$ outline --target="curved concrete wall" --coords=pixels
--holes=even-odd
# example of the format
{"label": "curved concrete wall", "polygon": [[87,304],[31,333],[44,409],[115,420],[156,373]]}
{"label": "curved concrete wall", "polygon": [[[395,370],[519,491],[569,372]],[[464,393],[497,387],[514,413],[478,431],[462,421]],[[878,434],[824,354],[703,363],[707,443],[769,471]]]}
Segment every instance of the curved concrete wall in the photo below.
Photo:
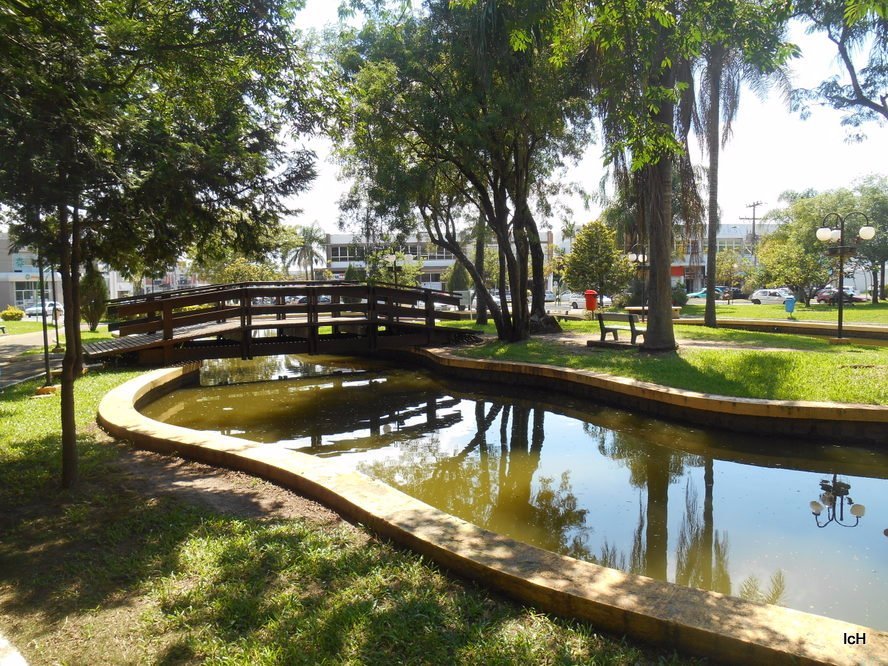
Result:
{"label": "curved concrete wall", "polygon": [[440,371],[456,377],[487,382],[497,382],[561,392],[657,416],[743,432],[766,433],[823,439],[833,438],[844,444],[851,442],[888,447],[888,410],[885,406],[806,401],[771,400],[729,397],[667,387],[653,383],[587,370],[577,370],[556,366],[470,358],[457,356],[444,349],[414,349],[409,355]]}
{"label": "curved concrete wall", "polygon": [[[581,619],[612,632],[733,663],[804,664],[888,663],[888,634],[857,625],[774,606],[757,604],[714,593],[665,583],[562,556],[492,533],[438,510],[362,474],[339,469],[334,462],[275,447],[224,436],[195,431],[154,421],[140,414],[135,406],[188,381],[198,369],[192,366],[152,371],[111,391],[99,404],[98,422],[113,435],[141,447],[247,472],[280,484],[326,504],[347,517],[430,558],[445,567],[549,612]],[[844,645],[844,635],[866,634],[866,644]]]}

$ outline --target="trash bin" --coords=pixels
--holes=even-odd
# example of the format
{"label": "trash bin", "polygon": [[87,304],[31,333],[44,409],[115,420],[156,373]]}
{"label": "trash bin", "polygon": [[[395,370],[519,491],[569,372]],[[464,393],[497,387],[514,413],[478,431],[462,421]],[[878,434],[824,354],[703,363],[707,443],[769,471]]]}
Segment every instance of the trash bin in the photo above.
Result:
{"label": "trash bin", "polygon": [[586,290],[584,293],[586,305],[586,310],[591,311],[596,311],[598,304],[598,293],[594,290]]}
{"label": "trash bin", "polygon": [[785,311],[791,315],[793,313],[796,302],[796,297],[790,296],[785,299],[784,303]]}

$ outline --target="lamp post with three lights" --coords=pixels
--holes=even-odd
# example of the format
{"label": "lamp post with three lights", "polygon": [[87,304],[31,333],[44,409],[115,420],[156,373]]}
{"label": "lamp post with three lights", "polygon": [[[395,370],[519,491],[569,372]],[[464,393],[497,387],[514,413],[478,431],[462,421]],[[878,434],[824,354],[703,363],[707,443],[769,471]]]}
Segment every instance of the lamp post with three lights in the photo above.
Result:
{"label": "lamp post with three lights", "polygon": [[[840,341],[843,336],[843,306],[845,298],[844,289],[844,264],[845,256],[852,256],[857,246],[846,244],[845,233],[845,221],[853,215],[861,215],[866,223],[858,230],[858,237],[862,240],[871,240],[875,235],[875,228],[869,224],[868,216],[859,211],[852,211],[843,217],[837,213],[828,213],[823,220],[823,226],[816,231],[816,238],[822,242],[839,243],[834,247],[830,247],[827,251],[829,255],[838,254],[839,262],[838,292],[836,296],[838,300],[838,316],[837,337]],[[839,229],[829,228],[828,223],[831,218],[837,218],[839,225]]]}
{"label": "lamp post with three lights", "polygon": [[646,295],[645,290],[646,282],[645,271],[648,258],[644,247],[641,243],[637,243],[630,248],[630,251],[626,254],[629,261],[636,265],[641,274],[641,286],[642,290],[641,299],[641,313],[642,321],[644,321],[647,313],[646,308]]}

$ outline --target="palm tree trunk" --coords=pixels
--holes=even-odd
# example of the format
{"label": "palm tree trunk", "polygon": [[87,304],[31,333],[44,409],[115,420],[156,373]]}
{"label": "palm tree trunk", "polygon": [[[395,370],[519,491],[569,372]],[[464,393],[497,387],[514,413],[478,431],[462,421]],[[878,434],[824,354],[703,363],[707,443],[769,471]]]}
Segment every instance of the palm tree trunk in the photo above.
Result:
{"label": "palm tree trunk", "polygon": [[[653,351],[674,350],[676,346],[672,318],[671,262],[673,245],[672,212],[672,154],[661,154],[657,162],[645,168],[648,218],[648,237],[650,245],[650,263],[648,307],[649,318],[642,348]],[[664,99],[653,116],[654,122],[672,131],[674,124],[674,104]],[[672,65],[663,68],[651,83],[664,89],[672,89],[675,82],[675,74]],[[660,40],[664,47],[670,36],[666,28],[661,28]],[[654,62],[661,62],[662,58],[656,58]]]}
{"label": "palm tree trunk", "polygon": [[713,44],[710,50],[707,71],[707,83],[709,90],[709,106],[707,110],[706,142],[709,155],[708,194],[708,214],[706,280],[707,292],[704,319],[704,325],[712,327],[717,327],[715,300],[717,233],[719,221],[718,212],[718,178],[720,143],[720,108],[722,75],[726,48],[720,44]]}

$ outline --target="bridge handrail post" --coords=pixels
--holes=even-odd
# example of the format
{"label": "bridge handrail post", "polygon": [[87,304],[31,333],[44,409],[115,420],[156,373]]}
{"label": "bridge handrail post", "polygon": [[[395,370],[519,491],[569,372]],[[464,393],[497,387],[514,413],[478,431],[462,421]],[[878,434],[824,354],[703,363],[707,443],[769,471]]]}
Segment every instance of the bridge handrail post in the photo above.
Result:
{"label": "bridge handrail post", "polygon": [[250,356],[250,340],[252,333],[248,327],[252,325],[252,316],[251,307],[252,303],[249,292],[248,284],[242,283],[239,290],[240,296],[241,336],[241,347],[242,359],[247,360]]}
{"label": "bridge handrail post", "polygon": [[368,335],[369,351],[376,351],[376,341],[378,330],[377,300],[375,287],[371,285],[367,285],[367,299]]}
{"label": "bridge handrail post", "polygon": [[432,295],[432,291],[426,288],[424,297],[425,299],[425,309],[426,319],[425,323],[426,327],[427,344],[431,344],[432,332],[434,330],[435,322],[435,316],[434,301]]}

